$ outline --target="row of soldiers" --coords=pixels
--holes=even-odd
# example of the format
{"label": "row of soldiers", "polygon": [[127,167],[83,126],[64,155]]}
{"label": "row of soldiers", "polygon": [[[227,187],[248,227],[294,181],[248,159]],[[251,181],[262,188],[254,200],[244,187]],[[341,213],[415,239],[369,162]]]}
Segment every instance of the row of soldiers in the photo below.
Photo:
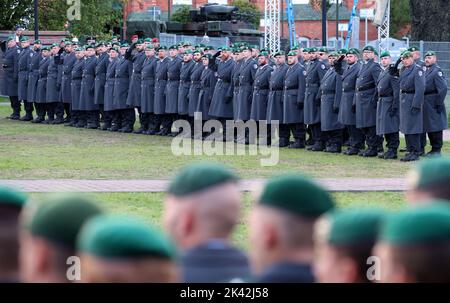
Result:
{"label": "row of soldiers", "polygon": [[[216,52],[213,48],[200,45],[194,47],[188,42],[166,48],[153,43],[152,39],[141,39],[132,44],[102,43],[81,47],[65,40],[60,44],[42,48],[36,42],[32,50],[27,37],[22,37],[20,49],[12,39],[3,62],[6,69],[5,90],[9,93],[14,111],[12,118],[17,120],[20,101],[24,101],[27,114],[22,120],[30,121],[33,101],[38,115],[32,122],[57,124],[65,122],[71,126],[114,131],[142,133],[152,135],[175,136],[171,126],[176,119],[185,119],[193,125],[195,113],[201,113],[203,120],[216,119],[221,121],[224,141],[227,133],[226,120],[246,121],[253,120],[267,125],[269,139],[259,144],[271,144],[271,126],[275,121],[279,123],[279,147],[304,148],[309,144],[308,150],[341,153],[343,144],[350,146],[343,154],[396,159],[400,141],[399,132],[405,133],[408,154],[401,161],[415,161],[425,153],[426,133],[433,148],[427,155],[440,155],[443,142],[443,131],[448,125],[444,101],[447,93],[446,79],[436,61],[436,54],[432,51],[425,53],[425,62],[420,61],[420,52],[414,47],[402,53],[401,58],[394,64],[388,51],[380,55],[380,63],[376,62],[377,51],[369,45],[362,50],[362,58],[359,50],[353,49],[328,53],[327,48],[314,48],[302,49],[295,47],[286,54],[282,51],[273,54],[242,43],[235,43],[233,48],[226,46]],[[256,143],[247,130],[244,138],[233,135],[237,143]],[[136,119],[135,109],[139,112],[140,129],[133,131]],[[387,152],[383,153],[383,139],[386,139]],[[100,127],[100,112],[104,123]],[[290,143],[291,134],[296,141]],[[306,140],[308,130],[311,138]]]}
{"label": "row of soldiers", "polygon": [[410,205],[390,214],[379,208],[337,208],[333,197],[313,180],[301,175],[285,175],[270,179],[258,193],[249,216],[249,255],[233,244],[233,230],[243,220],[240,214],[242,205],[237,176],[227,168],[213,163],[199,163],[186,167],[173,178],[164,199],[163,224],[165,233],[138,218],[107,214],[100,203],[95,203],[89,197],[65,196],[39,201],[31,201],[22,193],[0,186],[0,256],[0,282],[86,282],[90,283],[123,282],[165,283],[170,282],[205,283],[228,282],[289,283],[349,283],[382,282],[410,283],[419,282],[450,282],[450,160],[443,158],[426,159],[412,170],[407,197]]}

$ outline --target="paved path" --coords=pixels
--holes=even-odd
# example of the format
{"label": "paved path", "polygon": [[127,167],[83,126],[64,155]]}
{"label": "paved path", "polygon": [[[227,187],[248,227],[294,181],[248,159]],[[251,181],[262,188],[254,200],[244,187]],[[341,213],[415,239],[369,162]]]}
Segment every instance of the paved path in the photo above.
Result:
{"label": "paved path", "polygon": [[[27,192],[164,192],[168,185],[168,180],[0,180],[0,184],[12,186]],[[318,179],[318,182],[331,191],[338,192],[356,192],[379,191],[388,191],[393,192],[406,190],[406,185],[404,179],[398,178],[372,179],[341,178],[339,179]],[[264,179],[254,179],[250,180],[243,180],[240,185],[242,191],[251,191],[259,188],[264,183]]]}

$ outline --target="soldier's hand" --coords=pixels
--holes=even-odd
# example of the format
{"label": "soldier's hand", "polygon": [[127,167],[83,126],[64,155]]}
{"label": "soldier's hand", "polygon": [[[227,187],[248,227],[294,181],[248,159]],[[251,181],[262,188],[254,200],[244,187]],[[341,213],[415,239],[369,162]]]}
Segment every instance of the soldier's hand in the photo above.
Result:
{"label": "soldier's hand", "polygon": [[356,105],[352,105],[352,113],[356,113]]}
{"label": "soldier's hand", "polygon": [[416,107],[412,107],[411,110],[411,114],[415,115],[419,113],[421,109]]}
{"label": "soldier's hand", "polygon": [[392,117],[396,116],[398,109],[396,108],[391,108],[389,111],[389,116]]}
{"label": "soldier's hand", "polygon": [[345,56],[346,55],[341,55],[337,61],[340,62],[342,62],[344,60]]}
{"label": "soldier's hand", "polygon": [[334,114],[338,114],[339,113],[339,109],[341,108],[337,107],[333,107],[333,112]]}

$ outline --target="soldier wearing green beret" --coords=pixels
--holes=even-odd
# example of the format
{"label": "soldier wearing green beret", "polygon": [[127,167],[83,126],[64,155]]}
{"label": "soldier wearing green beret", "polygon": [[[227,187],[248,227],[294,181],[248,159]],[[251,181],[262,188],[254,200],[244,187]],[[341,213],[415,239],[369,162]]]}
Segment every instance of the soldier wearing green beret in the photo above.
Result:
{"label": "soldier wearing green beret", "polygon": [[450,283],[450,205],[436,202],[426,206],[409,209],[387,217],[386,221],[382,226],[377,244],[374,250],[374,254],[380,258],[381,266],[380,274],[381,282],[396,283]]}
{"label": "soldier wearing green beret", "polygon": [[178,92],[180,84],[180,72],[182,65],[183,59],[179,56],[177,48],[169,49],[169,58],[167,70],[168,74],[166,98],[166,104],[165,109],[166,117],[165,128],[167,128],[169,136],[174,136],[179,133],[172,133],[171,131],[173,123],[176,119],[178,111]]}
{"label": "soldier wearing green beret", "polygon": [[[177,107],[178,119],[182,120],[189,121],[189,92],[191,84],[191,75],[195,64],[193,60],[193,54],[191,49],[185,48],[184,52],[182,56],[182,63],[180,71],[180,82],[178,94],[178,102]],[[193,124],[191,128],[192,131]]]}
{"label": "soldier wearing green beret", "polygon": [[326,47],[322,47],[318,49],[318,56],[319,60],[327,64],[328,66],[328,49]]}
{"label": "soldier wearing green beret", "polygon": [[407,181],[408,189],[406,193],[406,197],[407,201],[413,204],[422,203],[426,203],[433,199],[441,199],[450,201],[450,158],[446,157],[441,158],[427,159],[420,162],[407,173]]}
{"label": "soldier wearing green beret", "polygon": [[6,46],[2,43],[3,58],[2,65],[4,73],[3,74],[3,78],[0,89],[1,94],[9,97],[11,106],[13,113],[7,118],[14,120],[20,120],[21,104],[18,98],[18,58],[21,52],[21,50],[13,36],[7,38]]}
{"label": "soldier wearing green beret", "polygon": [[251,259],[254,272],[257,277],[256,281],[263,283],[310,283],[315,281],[313,274],[312,265],[314,253],[313,238],[313,231],[315,222],[320,216],[334,208],[334,202],[331,195],[310,179],[299,175],[287,175],[274,178],[268,181],[258,198],[256,205],[252,211],[249,224],[250,234]]}
{"label": "soldier wearing green beret", "polygon": [[319,219],[314,228],[315,251],[314,266],[314,272],[319,283],[358,283],[369,282],[367,274],[369,266],[367,264],[368,258],[373,255],[372,251],[377,239],[378,231],[384,221],[385,213],[380,209],[361,209],[339,210],[325,215]]}
{"label": "soldier wearing green beret", "polygon": [[[41,49],[42,49],[42,45],[40,40],[36,40],[33,44],[33,48],[30,54],[31,58],[30,59],[29,72],[28,79],[27,94],[28,102],[31,102],[30,109],[34,108],[33,107],[33,103],[35,106],[36,112],[38,115],[38,108],[36,107],[37,89],[37,85],[39,78],[39,64],[42,58]],[[32,122],[35,120],[31,120]],[[32,116],[32,110],[31,113]]]}
{"label": "soldier wearing green beret", "polygon": [[420,50],[418,47],[414,46],[411,47],[406,50],[409,51],[411,53],[414,63],[425,70],[424,65],[425,67],[425,62],[421,60],[421,55]]}
{"label": "soldier wearing green beret", "polygon": [[19,218],[21,211],[27,200],[27,196],[21,192],[11,188],[3,186],[0,186],[0,266],[0,283],[4,283],[19,282],[19,263],[18,259],[19,253],[19,245],[18,236],[20,227]]}
{"label": "soldier wearing green beret", "polygon": [[163,222],[166,229],[175,241],[179,249],[183,252],[180,261],[183,282],[201,282],[206,283],[225,282],[235,279],[247,279],[251,273],[246,255],[231,244],[231,235],[239,221],[241,204],[241,199],[236,174],[218,164],[208,163],[197,163],[189,166],[181,170],[171,181],[164,204]]}
{"label": "soldier wearing green beret", "polygon": [[258,46],[254,45],[251,47],[252,51],[252,57],[256,60],[258,60],[258,58],[260,51]]}
{"label": "soldier wearing green beret", "polygon": [[30,39],[26,36],[22,36],[20,39],[20,48],[21,52],[18,56],[18,96],[19,102],[23,102],[26,115],[19,120],[22,121],[33,121],[33,116],[32,114],[33,110],[33,103],[28,101],[28,80],[30,77],[30,65],[34,55],[34,53],[30,45]]}
{"label": "soldier wearing green beret", "polygon": [[20,253],[21,277],[24,282],[38,283],[49,282],[58,283],[71,282],[70,278],[67,274],[68,270],[68,259],[76,255],[76,240],[82,227],[89,219],[102,213],[99,207],[91,200],[83,197],[75,196],[68,196],[53,199],[36,204],[30,204],[24,211],[22,218],[22,229],[20,235]]}
{"label": "soldier wearing green beret", "polygon": [[77,243],[77,249],[81,257],[82,281],[89,283],[171,283],[178,282],[179,273],[175,261],[176,253],[175,246],[162,232],[151,226],[134,218],[128,217],[106,216],[97,216],[86,223],[80,232]]}

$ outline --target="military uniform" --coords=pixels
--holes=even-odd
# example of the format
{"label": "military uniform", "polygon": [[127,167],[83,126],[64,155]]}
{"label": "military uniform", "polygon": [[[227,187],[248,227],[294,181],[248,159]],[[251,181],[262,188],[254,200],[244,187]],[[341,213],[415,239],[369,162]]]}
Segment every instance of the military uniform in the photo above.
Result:
{"label": "military uniform", "polygon": [[48,119],[44,122],[51,124],[55,121],[55,117],[57,104],[59,102],[60,98],[61,83],[58,80],[58,65],[55,59],[55,54],[49,58],[46,88],[47,99],[46,104],[46,108]]}
{"label": "military uniform", "polygon": [[[157,135],[167,135],[170,133],[171,129],[168,128],[170,124],[170,116],[168,119],[165,115],[166,103],[166,89],[168,73],[168,64],[170,59],[167,56],[163,59],[158,59],[156,68],[155,81],[156,79],[155,88],[155,96],[154,100],[155,104],[154,107],[156,122],[156,130],[158,131]],[[159,130],[163,123],[161,131]],[[166,122],[169,120],[169,123]]]}
{"label": "military uniform", "polygon": [[83,72],[85,61],[84,57],[80,59],[77,59],[72,69],[71,74],[71,93],[72,125],[79,128],[83,128],[87,125],[87,121],[86,116],[81,113],[81,102],[80,98],[81,94],[81,84],[83,77]]}
{"label": "military uniform", "polygon": [[41,52],[40,49],[38,50],[34,50],[30,53],[30,57],[32,53],[34,55],[30,58],[29,73],[27,92],[27,96],[28,102],[34,102],[36,101],[37,93],[37,85],[39,77],[39,64],[42,58]]}
{"label": "military uniform", "polygon": [[[119,61],[119,57],[112,59],[113,58],[108,58],[109,63],[107,64],[107,68],[105,76],[105,80],[104,103],[103,107],[104,111],[104,115],[110,117],[111,121],[111,126],[105,130],[113,131],[117,131],[123,127],[121,123],[116,116],[118,115],[118,112],[114,106],[115,79],[116,77],[116,67]],[[102,127],[102,131],[106,128]]]}
{"label": "military uniform", "polygon": [[145,59],[142,70],[141,89],[141,122],[144,126],[143,128],[147,130],[145,133],[151,135],[156,134],[155,125],[154,105],[155,87],[155,75],[157,60],[155,56]]}
{"label": "military uniform", "polygon": [[179,56],[169,58],[167,69],[168,76],[167,77],[166,97],[165,112],[165,118],[163,122],[163,128],[168,129],[170,135],[171,131],[172,125],[177,116],[178,110],[178,92],[180,84],[180,74],[182,63],[182,61]]}
{"label": "military uniform", "polygon": [[320,86],[321,104],[321,130],[326,141],[326,152],[339,153],[341,152],[343,141],[343,130],[344,126],[339,122],[338,118],[342,96],[342,78],[336,71],[334,67],[332,67],[327,72],[323,78]]}
{"label": "military uniform", "polygon": [[233,106],[233,116],[234,120],[238,120],[239,97],[240,81],[240,74],[243,62],[242,58],[241,60],[236,61],[232,74],[232,78],[233,96],[233,102],[232,100]]}
{"label": "military uniform", "polygon": [[388,149],[387,153],[386,153],[381,156],[385,159],[395,159],[397,156],[397,152],[399,145],[399,95],[400,91],[399,86],[399,81],[397,76],[391,74],[390,67],[386,67],[380,74],[377,80],[377,95],[378,103],[377,107],[376,132],[379,136],[384,136],[387,143],[386,145]]}
{"label": "military uniform", "polygon": [[18,98],[18,57],[21,51],[17,45],[7,49],[3,56],[3,67],[4,75],[2,83],[2,87],[1,91],[4,96],[9,96],[12,110],[13,108],[13,113],[9,118],[17,120],[20,118],[20,113],[21,107],[20,102]]}
{"label": "military uniform", "polygon": [[31,121],[33,118],[32,114],[33,110],[33,106],[32,101],[28,101],[28,80],[30,76],[30,62],[34,55],[34,53],[30,46],[26,48],[21,50],[21,52],[18,57],[18,97],[19,101],[24,101],[24,107],[27,115],[20,120],[24,121]]}
{"label": "military uniform", "polygon": [[95,78],[94,99],[94,103],[98,105],[101,114],[103,119],[104,124],[101,129],[107,129],[111,127],[112,122],[112,118],[109,114],[104,112],[105,87],[106,79],[106,74],[107,68],[109,64],[109,55],[105,52],[100,55],[97,61],[95,72]]}
{"label": "military uniform", "polygon": [[378,63],[377,63],[372,59],[363,64],[358,74],[356,82],[356,90],[354,102],[356,106],[356,127],[361,130],[365,137],[368,147],[367,151],[361,154],[362,156],[369,157],[377,156],[379,147],[382,143],[382,137],[376,135],[376,111],[377,107],[376,82],[380,73],[381,69]]}
{"label": "military uniform", "polygon": [[73,124],[71,104],[72,104],[71,85],[71,78],[72,70],[77,60],[75,53],[71,52],[72,53],[66,53],[62,61],[62,68],[61,91],[61,99],[64,105],[64,109],[66,113],[66,117],[65,122],[71,124]]}
{"label": "military uniform", "polygon": [[250,119],[251,105],[252,98],[253,94],[253,85],[257,67],[256,61],[251,58],[243,61],[240,71],[239,78],[239,89],[237,107],[237,115],[236,120],[241,120],[245,122]]}
{"label": "military uniform", "polygon": [[306,132],[304,122],[304,111],[303,113],[305,99],[306,83],[305,77],[306,75],[306,70],[301,64],[297,63],[288,66],[284,79],[283,104],[283,124],[286,125],[289,130],[292,134],[295,140],[295,143],[289,147],[296,148],[304,148],[305,144]]}
{"label": "military uniform", "polygon": [[400,131],[405,134],[407,149],[409,152],[405,158],[402,158],[403,161],[411,161],[418,160],[420,151],[421,150],[420,137],[423,132],[423,109],[425,86],[425,78],[424,71],[419,66],[412,64],[411,66],[407,67],[401,72],[399,81],[400,85]]}
{"label": "military uniform", "polygon": [[47,91],[47,82],[48,68],[50,61],[50,57],[43,57],[43,55],[39,65],[39,76],[37,90],[37,96],[35,104],[36,109],[38,116],[38,118],[34,120],[37,123],[45,122],[44,121],[46,113]]}
{"label": "military uniform", "polygon": [[217,79],[214,70],[208,67],[203,70],[201,77],[201,87],[199,95],[199,101],[197,107],[196,112],[201,112],[203,120],[205,121],[210,119],[209,115],[210,107],[216,85]]}
{"label": "military uniform", "polygon": [[447,83],[444,75],[440,67],[435,64],[427,67],[425,74],[425,92],[423,110],[423,121],[424,133],[427,133],[429,138],[432,149],[429,154],[432,155],[439,154],[443,145],[443,130],[448,129],[448,124],[447,113],[445,105],[445,99],[447,92]]}
{"label": "military uniform", "polygon": [[304,110],[304,123],[309,125],[311,127],[312,137],[314,144],[313,146],[308,148],[310,150],[320,151],[325,149],[325,144],[324,139],[321,133],[320,116],[320,95],[319,91],[320,83],[327,70],[326,64],[322,62],[317,59],[312,59],[308,66],[306,78],[306,92]]}
{"label": "military uniform", "polygon": [[[130,85],[127,99],[126,104],[131,108],[137,108],[141,125],[140,129],[135,132],[140,133],[147,130],[141,127],[146,123],[142,124],[141,117],[141,82],[142,76],[141,74],[145,57],[146,59],[145,51],[137,51],[133,56],[132,53],[135,47],[131,46],[127,51],[125,55],[125,59],[132,62],[132,72],[130,81]],[[131,116],[131,114],[129,118],[133,117],[134,119],[133,121],[128,121],[129,124],[133,123],[131,124],[133,129],[135,121],[135,115]]]}
{"label": "military uniform", "polygon": [[198,101],[198,96],[200,92],[201,87],[200,80],[201,82],[201,77],[204,67],[201,60],[197,61],[199,62],[195,62],[190,75],[190,80],[191,82],[189,90],[189,95],[188,99],[189,101],[188,108],[188,113],[190,118],[191,124],[193,121],[194,113],[197,107]]}
{"label": "military uniform", "polygon": [[87,124],[87,128],[96,129],[99,127],[99,106],[95,102],[95,72],[97,61],[96,55],[90,57],[86,57],[85,62],[83,69],[83,78],[81,84],[80,107],[81,114],[86,116]]}
{"label": "military uniform", "polygon": [[116,114],[113,120],[113,124],[123,126],[118,131],[126,133],[131,133],[135,122],[136,116],[134,107],[127,104],[130,86],[130,80],[132,73],[133,67],[132,62],[128,60],[121,56],[118,60],[115,70],[115,78],[114,91],[113,106]]}

